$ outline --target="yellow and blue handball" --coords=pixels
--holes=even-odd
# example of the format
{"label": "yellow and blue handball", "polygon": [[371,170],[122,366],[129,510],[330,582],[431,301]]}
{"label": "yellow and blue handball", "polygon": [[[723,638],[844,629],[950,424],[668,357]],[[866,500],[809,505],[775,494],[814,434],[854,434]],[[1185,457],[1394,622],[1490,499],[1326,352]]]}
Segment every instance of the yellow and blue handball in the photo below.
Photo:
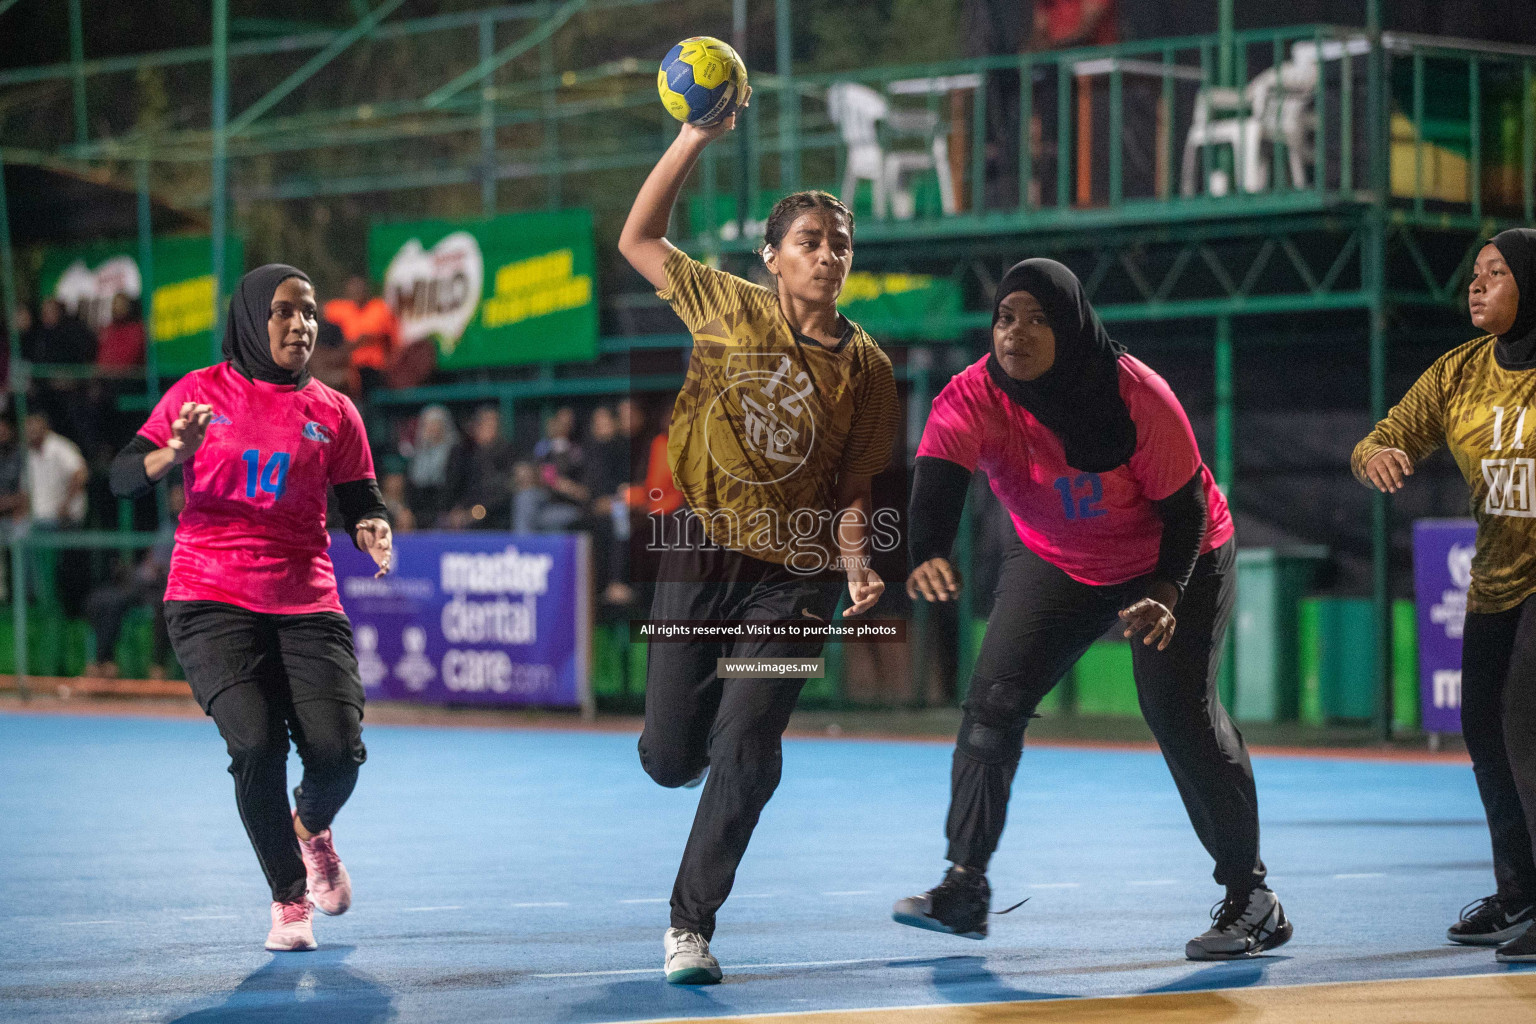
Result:
{"label": "yellow and blue handball", "polygon": [[663,60],[658,73],[658,91],[665,107],[676,119],[700,127],[709,127],[735,112],[747,88],[747,72],[743,61],[731,46],[714,37],[699,36],[687,39],[672,47]]}

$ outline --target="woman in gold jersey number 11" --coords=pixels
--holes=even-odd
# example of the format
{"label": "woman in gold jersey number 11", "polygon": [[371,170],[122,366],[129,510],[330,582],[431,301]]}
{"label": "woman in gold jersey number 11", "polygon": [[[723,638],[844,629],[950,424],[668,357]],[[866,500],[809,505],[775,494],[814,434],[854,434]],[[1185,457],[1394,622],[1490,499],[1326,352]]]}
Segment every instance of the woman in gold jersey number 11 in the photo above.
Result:
{"label": "woman in gold jersey number 11", "polygon": [[1470,488],[1477,533],[1463,636],[1461,717],[1463,732],[1491,832],[1496,893],[1468,905],[1447,933],[1451,942],[1498,947],[1496,959],[1505,962],[1536,961],[1536,862],[1532,862],[1536,815],[1536,556],[1535,436],[1527,447],[1527,412],[1536,402],[1536,230],[1512,228],[1491,239],[1478,253],[1468,294],[1472,323],[1485,334],[1439,358],[1353,452],[1352,468],[1359,481],[1389,494],[1402,489],[1416,464],[1442,446],[1448,447]]}
{"label": "woman in gold jersey number 11", "polygon": [[[642,186],[620,237],[620,251],[682,319],[694,338],[687,376],[675,402],[668,435],[668,463],[686,503],[661,536],[652,619],[829,621],[845,588],[850,600],[844,616],[865,613],[880,597],[885,585],[870,567],[871,544],[893,536],[872,506],[871,480],[890,460],[899,411],[890,359],[864,331],[837,312],[836,303],[852,263],[854,217],[842,203],[825,192],[798,192],[782,199],[769,216],[760,255],[774,285],[766,288],[695,261],[663,237],[681,185],[707,145],[734,127],[735,114],[710,127],[685,124]],[[654,642],[649,646],[645,724],[639,747],[643,768],[662,786],[705,785],[671,898],[671,925],[664,937],[667,981],[677,984],[712,984],[722,976],[708,943],[760,813],[778,784],[782,766],[781,737],[806,679],[717,675],[717,659],[817,658],[823,639],[774,639],[750,635],[729,641]]]}

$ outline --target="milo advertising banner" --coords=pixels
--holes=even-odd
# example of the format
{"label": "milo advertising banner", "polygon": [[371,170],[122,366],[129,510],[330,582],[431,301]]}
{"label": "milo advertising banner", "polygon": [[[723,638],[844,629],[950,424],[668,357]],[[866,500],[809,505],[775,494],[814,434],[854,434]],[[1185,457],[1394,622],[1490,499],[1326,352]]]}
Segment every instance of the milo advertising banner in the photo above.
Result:
{"label": "milo advertising banner", "polygon": [[597,354],[597,311],[592,214],[588,210],[508,215],[476,221],[434,221],[374,225],[368,238],[371,276],[383,282],[383,295],[398,317],[402,345],[430,342],[437,347],[437,365],[449,369],[568,360],[592,360]]}
{"label": "milo advertising banner", "polygon": [[[49,248],[44,254],[40,277],[41,295],[58,298],[69,312],[78,316],[97,332],[110,321],[112,300],[120,293],[141,303],[148,337],[154,348],[157,368],[162,375],[178,375],[210,364],[213,347],[213,331],[216,320],[210,236],[180,236],[155,239],[152,246],[153,276],[150,295],[146,299],[136,240],[105,242],[76,247]],[[225,279],[232,284],[239,277],[244,260],[240,241],[232,237],[226,244]]]}

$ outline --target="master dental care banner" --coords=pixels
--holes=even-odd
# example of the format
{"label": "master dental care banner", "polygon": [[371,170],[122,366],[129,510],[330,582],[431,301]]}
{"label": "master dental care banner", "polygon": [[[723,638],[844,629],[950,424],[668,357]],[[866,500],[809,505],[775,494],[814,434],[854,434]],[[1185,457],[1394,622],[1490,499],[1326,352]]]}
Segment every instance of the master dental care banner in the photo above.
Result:
{"label": "master dental care banner", "polygon": [[1413,533],[1414,571],[1421,698],[1422,729],[1432,733],[1459,733],[1461,729],[1461,659],[1464,622],[1476,531],[1473,519],[1416,520]]}
{"label": "master dental care banner", "polygon": [[373,560],[342,533],[334,533],[330,550],[343,606],[352,623],[361,677],[368,697],[429,703],[589,707],[590,607],[588,603],[589,539],[586,535],[414,532],[395,535],[394,571],[376,580]]}
{"label": "master dental care banner", "polygon": [[382,282],[384,297],[397,314],[402,344],[432,341],[437,347],[437,366],[450,369],[569,360],[590,360],[596,357],[598,332],[592,214],[587,209],[510,215],[481,220],[375,224],[369,234],[369,261],[372,278]]}
{"label": "master dental care banner", "polygon": [[[134,239],[72,247],[50,247],[44,251],[40,277],[41,295],[58,298],[70,312],[78,315],[96,332],[110,321],[112,299],[120,293],[142,302],[146,331],[154,349],[157,371],[171,377],[212,364],[213,332],[216,318],[211,236],[170,236],[153,240],[149,296],[145,299],[145,270],[139,266],[139,247]],[[237,281],[244,265],[241,240],[231,237],[225,247],[225,282]]]}

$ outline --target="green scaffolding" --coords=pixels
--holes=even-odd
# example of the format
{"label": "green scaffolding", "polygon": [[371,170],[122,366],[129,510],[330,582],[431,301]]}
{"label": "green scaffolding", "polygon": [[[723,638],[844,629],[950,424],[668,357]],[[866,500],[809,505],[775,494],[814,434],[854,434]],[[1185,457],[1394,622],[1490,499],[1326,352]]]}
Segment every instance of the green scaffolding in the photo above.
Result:
{"label": "green scaffolding", "polygon": [[[1480,240],[1507,224],[1536,222],[1536,50],[1382,32],[1379,0],[1368,0],[1365,28],[1309,25],[1236,32],[1232,0],[1221,0],[1217,34],[1042,53],[800,75],[792,64],[791,0],[774,0],[775,71],[753,69],[754,103],[733,146],[711,147],[689,196],[703,215],[687,224],[690,247],[728,262],[750,256],[748,222],[761,194],[836,179],[842,142],[823,105],[835,82],[988,81],[990,75],[1017,75],[1021,94],[1018,205],[896,220],[860,220],[861,264],[964,278],[980,259],[1012,251],[1081,256],[1094,266],[1084,281],[1091,295],[1118,283],[1120,298],[1097,305],[1106,322],[1200,318],[1209,321],[1216,400],[1215,471],[1224,489],[1234,482],[1233,374],[1242,317],[1322,310],[1354,311],[1366,321],[1370,407],[1377,419],[1387,410],[1388,311],[1454,303]],[[157,166],[208,164],[208,193],[180,195],[182,206],[209,210],[218,287],[231,204],[478,184],[483,214],[497,212],[499,181],[537,179],[553,208],[573,176],[650,167],[669,138],[647,62],[627,58],[557,71],[549,42],[584,13],[618,13],[656,0],[543,0],[419,18],[393,18],[402,0],[372,0],[351,26],[231,42],[227,0],[213,0],[211,44],[100,60],[84,56],[82,0],[70,0],[70,61],[0,72],[2,91],[50,81],[71,83],[74,139],[46,153],[0,144],[0,176],[6,161],[87,167],[132,165],[138,194],[141,268],[150,280],[150,196]],[[1283,184],[1283,145],[1271,148],[1268,189],[1252,193],[1180,195],[1171,187],[1175,150],[1172,114],[1159,146],[1165,173],[1153,196],[1127,196],[1119,145],[1110,147],[1105,201],[1074,202],[1073,81],[1088,68],[1108,78],[1110,138],[1124,130],[1127,75],[1152,76],[1165,112],[1182,90],[1240,85],[1256,68],[1277,66],[1298,43],[1336,54],[1340,69],[1337,97],[1320,74],[1312,87],[1314,182]],[[419,97],[282,113],[283,103],[357,42],[473,31],[475,64]],[[212,87],[209,127],[91,137],[86,86],[91,78],[140,68],[208,65]],[[1448,78],[1465,97],[1467,195],[1448,202],[1427,187],[1428,116]],[[403,153],[325,179],[300,172],[231,188],[228,167],[250,157],[321,147],[363,151],[384,142]],[[1378,726],[1387,735],[1392,717],[1388,501],[1374,495],[1372,534]],[[397,393],[390,402],[476,398],[503,403],[586,392],[607,380],[558,379],[545,366],[536,381],[475,382]],[[1519,176],[1518,197],[1490,202],[1483,177],[1491,137],[1483,100],[1494,80],[1517,83],[1517,104],[1501,143]],[[229,111],[230,62],[285,53],[311,55],[241,112]],[[986,195],[987,88],[971,86],[958,178],[974,197]],[[573,143],[552,129],[620,113],[650,120],[622,147]],[[935,390],[933,345],[907,341],[912,408],[921,415]],[[411,146],[453,134],[480,139],[474,158],[446,164],[412,157]],[[1037,82],[1056,84],[1056,138],[1038,148],[1030,129]],[[984,301],[922,325],[938,337],[987,325]],[[0,194],[0,277],[8,309],[15,305],[15,276],[4,198]],[[688,336],[603,338],[604,354],[688,346]],[[1201,150],[1200,181],[1221,169],[1244,181],[1243,153]],[[1392,152],[1402,144],[1412,148],[1412,190],[1403,195],[1391,183]],[[538,146],[499,150],[497,128],[541,125]],[[1057,174],[1054,195],[1033,198],[1025,184],[1049,163]],[[23,416],[25,369],[11,325],[12,384]],[[538,73],[511,81],[497,71],[536,51]],[[735,0],[732,13],[737,47],[746,51],[746,0]],[[1411,140],[1391,137],[1394,107],[1412,124]],[[146,368],[146,402],[159,393],[153,358]],[[963,629],[962,669],[974,655],[969,629]],[[17,637],[25,637],[25,601],[16,601]],[[1190,285],[1196,273],[1218,282],[1214,290]],[[923,102],[942,115],[940,93],[933,89]],[[516,40],[497,40],[504,25],[519,26]],[[5,14],[19,0],[0,0],[0,32]],[[1399,78],[1407,83],[1407,101],[1393,95]]]}

